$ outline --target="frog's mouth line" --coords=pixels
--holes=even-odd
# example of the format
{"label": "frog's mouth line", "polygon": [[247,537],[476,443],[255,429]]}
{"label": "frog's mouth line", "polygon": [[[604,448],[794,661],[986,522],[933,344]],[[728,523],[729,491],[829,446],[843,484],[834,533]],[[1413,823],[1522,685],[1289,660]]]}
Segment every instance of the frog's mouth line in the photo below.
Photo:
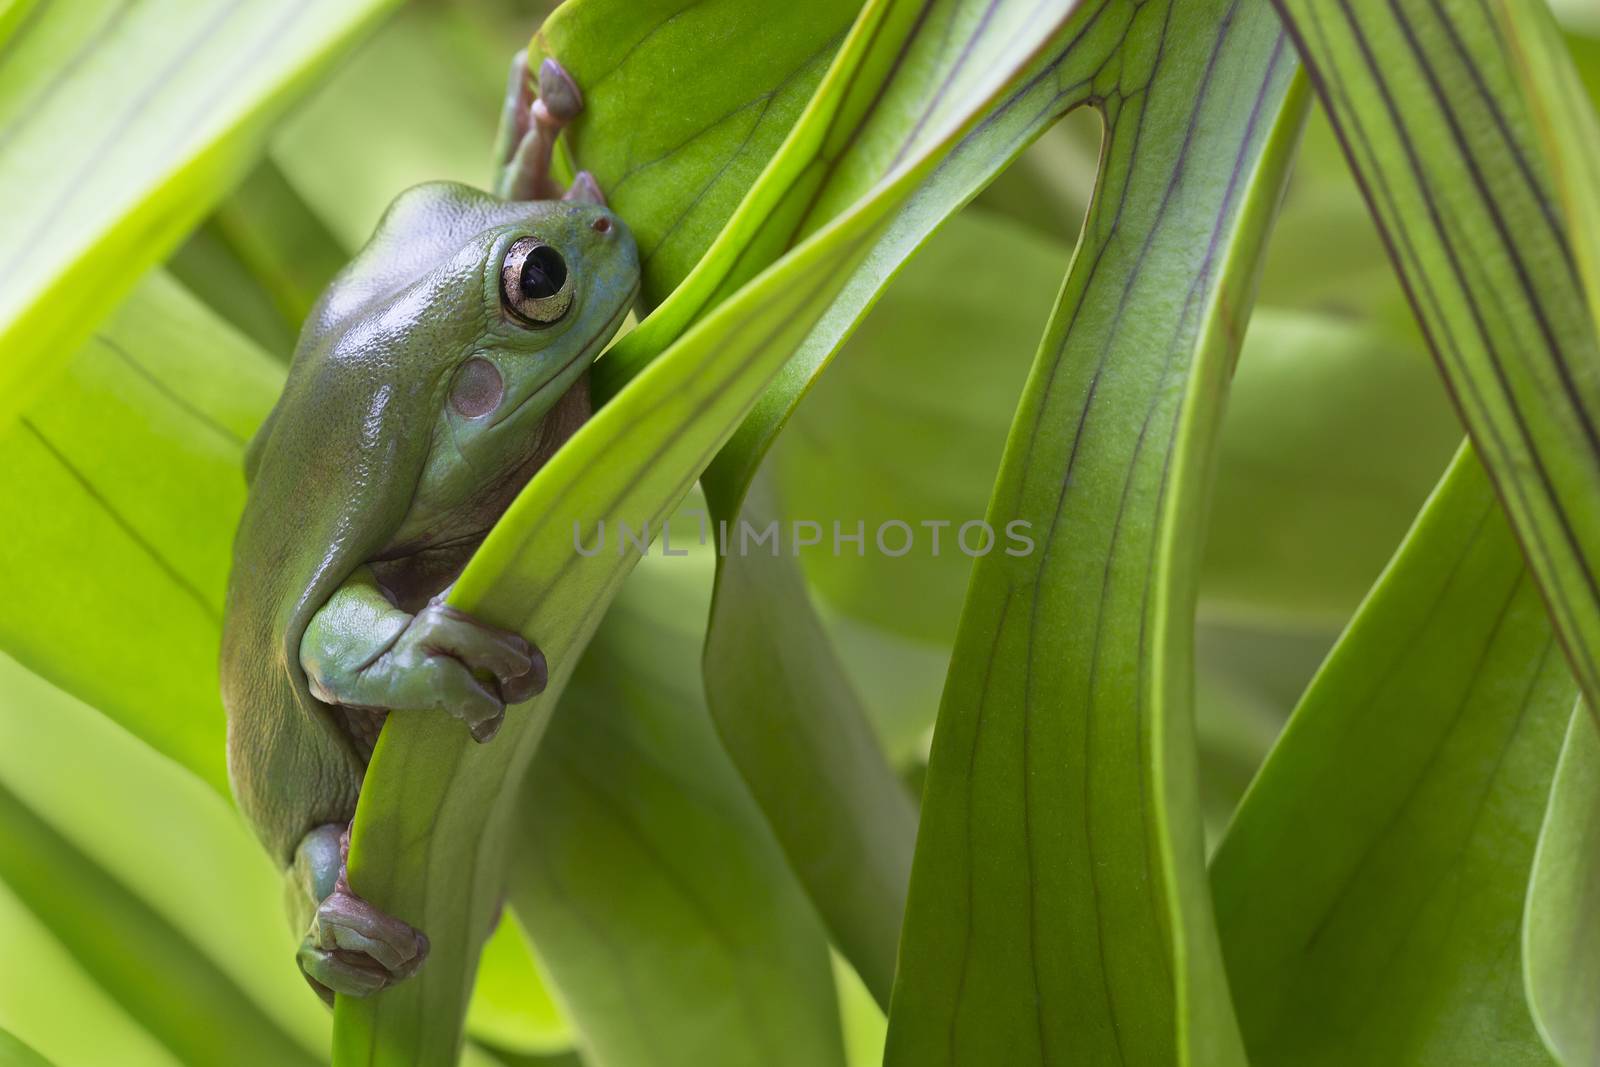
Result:
{"label": "frog's mouth line", "polygon": [[640,290],[640,285],[636,283],[626,300],[621,303],[616,314],[581,346],[577,355],[560,367],[550,380],[530,393],[515,405],[496,418],[487,428],[491,430],[510,419],[525,405],[544,394],[556,385],[564,374],[575,365],[586,360],[592,362],[599,354],[593,350],[601,339],[613,336],[633,306]]}

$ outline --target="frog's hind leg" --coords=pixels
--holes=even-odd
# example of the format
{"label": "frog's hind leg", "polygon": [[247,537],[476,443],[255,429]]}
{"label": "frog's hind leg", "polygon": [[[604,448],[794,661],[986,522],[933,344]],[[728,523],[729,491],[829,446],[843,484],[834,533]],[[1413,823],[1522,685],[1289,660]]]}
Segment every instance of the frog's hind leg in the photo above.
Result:
{"label": "frog's hind leg", "polygon": [[298,953],[298,961],[309,984],[331,1005],[336,993],[367,997],[413,975],[426,958],[429,946],[425,935],[400,920],[381,911],[351,890],[347,878],[348,829],[335,824],[322,826],[308,833],[296,851],[294,866],[289,870],[291,902],[297,921],[304,923],[307,931]]}
{"label": "frog's hind leg", "polygon": [[537,98],[532,95],[526,50],[513,58],[497,142],[496,159],[500,167],[494,192],[509,200],[564,199],[603,204],[597,184],[587,172],[580,172],[566,193],[550,174],[555,144],[560,131],[583,111],[583,97],[574,80],[556,60],[546,58],[539,68]]}

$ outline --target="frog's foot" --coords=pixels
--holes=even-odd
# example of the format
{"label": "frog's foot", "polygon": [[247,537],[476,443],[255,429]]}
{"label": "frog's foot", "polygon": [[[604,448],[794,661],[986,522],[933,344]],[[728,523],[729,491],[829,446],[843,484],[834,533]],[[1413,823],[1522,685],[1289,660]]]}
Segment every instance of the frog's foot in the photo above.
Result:
{"label": "frog's foot", "polygon": [[395,710],[441,710],[462,720],[478,742],[487,742],[500,730],[506,706],[527,700],[545,689],[548,671],[542,653],[519,634],[491,627],[437,598],[416,614],[389,654],[373,666],[388,666],[393,692],[385,706]]}
{"label": "frog's foot", "polygon": [[348,848],[348,831],[341,836],[338,879],[332,892],[318,904],[298,953],[298,961],[308,982],[331,1007],[335,993],[361,997],[369,996],[413,975],[426,959],[429,947],[426,936],[403,921],[386,914],[350,890],[345,865]]}
{"label": "frog's foot", "polygon": [[502,120],[500,138],[502,166],[496,190],[499,195],[512,200],[555,199],[563,196],[561,186],[551,177],[551,164],[556,140],[560,133],[583,109],[582,95],[574,80],[557,61],[547,58],[541,64],[538,75],[539,95],[530,101],[526,52],[522,52],[514,59]]}

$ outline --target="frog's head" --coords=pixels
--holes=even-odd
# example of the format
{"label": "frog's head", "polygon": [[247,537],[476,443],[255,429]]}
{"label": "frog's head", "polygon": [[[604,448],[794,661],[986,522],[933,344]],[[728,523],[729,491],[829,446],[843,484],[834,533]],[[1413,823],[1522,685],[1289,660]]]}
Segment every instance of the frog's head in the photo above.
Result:
{"label": "frog's head", "polygon": [[307,328],[337,337],[335,346],[383,374],[400,378],[427,406],[418,423],[398,428],[398,433],[430,435],[428,458],[400,538],[434,540],[476,490],[513,476],[539,442],[541,425],[622,324],[637,295],[639,280],[638,253],[626,226],[605,207],[587,203],[550,201],[508,202],[455,183],[431,183],[405,192],[390,208],[369,243],[330,289]]}

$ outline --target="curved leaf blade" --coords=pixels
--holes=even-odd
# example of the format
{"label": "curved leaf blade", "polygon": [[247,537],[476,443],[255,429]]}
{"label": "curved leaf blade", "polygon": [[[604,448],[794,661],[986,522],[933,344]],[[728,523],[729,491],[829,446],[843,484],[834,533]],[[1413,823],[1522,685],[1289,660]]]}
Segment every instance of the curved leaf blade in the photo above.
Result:
{"label": "curved leaf blade", "polygon": [[1271,14],[1243,3],[1138,7],[1116,54],[1119,88],[1102,90],[1107,128],[1102,174],[1073,264],[1017,413],[987,517],[993,530],[1024,520],[1039,544],[1033,554],[985,556],[976,561],[934,738],[885,1060],[888,1065],[1043,1063],[1066,1053],[1095,1062],[1242,1064],[1205,883],[1190,709],[1192,617],[1198,536],[1223,391],[1250,298],[1257,256],[1304,116],[1304,93],[1290,93],[1293,58]]}
{"label": "curved leaf blade", "polygon": [[[0,541],[0,570],[11,605],[0,617],[0,647],[32,670],[87,702],[227,795],[225,745],[216,652],[234,528],[245,497],[242,449],[281,387],[282,369],[224,325],[174,282],[160,273],[148,277],[70,363],[67,374],[21,418],[0,432],[0,461],[8,472],[6,497],[0,504],[10,534]],[[194,508],[197,496],[212,506]]]}

